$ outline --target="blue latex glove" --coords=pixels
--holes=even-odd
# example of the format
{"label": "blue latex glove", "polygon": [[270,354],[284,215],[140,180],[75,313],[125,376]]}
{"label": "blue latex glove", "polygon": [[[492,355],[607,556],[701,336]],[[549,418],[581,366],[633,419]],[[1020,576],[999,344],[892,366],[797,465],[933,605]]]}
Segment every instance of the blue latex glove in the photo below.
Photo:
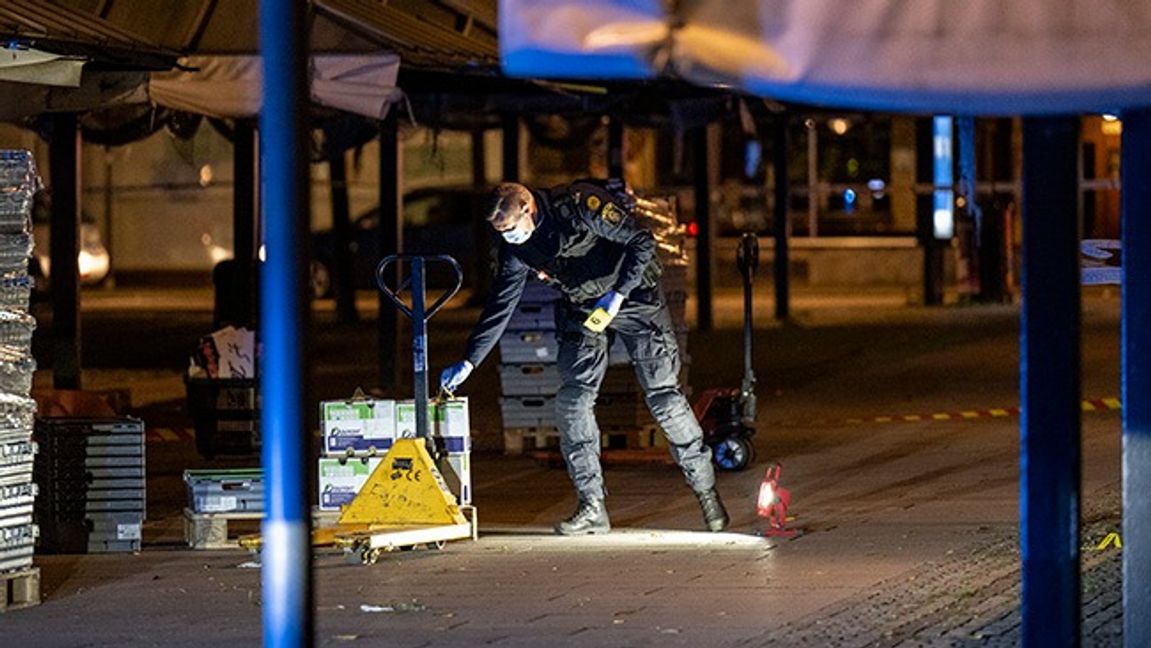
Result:
{"label": "blue latex glove", "polygon": [[584,323],[585,327],[595,332],[603,332],[618,313],[624,301],[624,296],[615,291],[610,291],[601,297],[597,302],[591,313]]}
{"label": "blue latex glove", "polygon": [[463,360],[452,365],[444,369],[440,377],[440,384],[441,388],[449,393],[453,393],[468,377],[475,367],[468,360]]}

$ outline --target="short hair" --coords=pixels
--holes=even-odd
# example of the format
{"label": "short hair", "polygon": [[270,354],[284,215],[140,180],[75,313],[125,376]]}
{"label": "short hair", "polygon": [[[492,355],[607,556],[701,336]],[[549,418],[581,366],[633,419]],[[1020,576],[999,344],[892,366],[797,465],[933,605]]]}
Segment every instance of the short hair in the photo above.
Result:
{"label": "short hair", "polygon": [[512,182],[506,182],[500,184],[493,190],[486,218],[495,229],[501,230],[506,229],[510,219],[519,217],[522,207],[531,201],[531,195],[527,187],[521,184]]}

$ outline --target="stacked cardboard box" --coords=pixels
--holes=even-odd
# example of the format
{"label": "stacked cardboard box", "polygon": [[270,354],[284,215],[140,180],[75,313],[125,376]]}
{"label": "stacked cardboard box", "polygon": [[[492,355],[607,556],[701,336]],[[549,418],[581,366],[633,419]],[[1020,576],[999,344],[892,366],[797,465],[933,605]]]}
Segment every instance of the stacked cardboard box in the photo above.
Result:
{"label": "stacked cardboard box", "polygon": [[[372,399],[357,395],[351,399],[322,402],[320,410],[322,450],[318,463],[318,506],[323,511],[336,511],[352,501],[396,439],[415,438],[417,434],[415,402],[411,400]],[[469,505],[471,501],[470,455],[471,439],[467,397],[428,404],[428,425],[441,460],[440,471],[461,505]]]}
{"label": "stacked cardboard box", "polygon": [[57,418],[37,419],[36,436],[41,449],[35,460],[35,477],[41,491],[35,503],[36,518],[40,528],[40,548],[49,553],[139,552],[146,507],[145,464],[145,428],[142,420],[127,417],[112,419]]}
{"label": "stacked cardboard box", "polygon": [[31,214],[34,194],[41,188],[33,156],[29,152],[2,150],[0,154],[0,572],[16,572],[31,568],[38,528],[34,523],[34,503],[39,489],[34,482],[33,462],[37,447],[32,438],[35,404],[29,397],[35,365],[30,348],[35,321],[27,311],[32,282],[27,273],[27,260],[32,249]]}

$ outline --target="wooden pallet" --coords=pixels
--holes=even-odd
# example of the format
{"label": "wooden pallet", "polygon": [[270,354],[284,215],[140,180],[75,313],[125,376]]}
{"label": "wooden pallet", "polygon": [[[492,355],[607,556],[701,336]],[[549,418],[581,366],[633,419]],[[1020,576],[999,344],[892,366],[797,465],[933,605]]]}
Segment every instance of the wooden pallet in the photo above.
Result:
{"label": "wooden pallet", "polygon": [[[197,513],[185,507],[184,512],[184,521],[185,541],[191,549],[235,549],[240,547],[239,540],[240,535],[258,532],[258,523],[264,516],[263,512],[241,512]],[[340,511],[321,511],[317,509],[312,512],[313,526],[333,525],[340,515]]]}
{"label": "wooden pallet", "polygon": [[40,601],[40,570],[37,566],[28,569],[12,572],[0,573],[0,583],[3,587],[3,595],[0,599],[0,613],[38,605]]}
{"label": "wooden pallet", "polygon": [[[642,449],[666,446],[666,440],[657,425],[634,428],[626,428],[601,425],[601,448],[606,449]],[[505,455],[521,455],[529,451],[554,449],[559,447],[559,433],[555,427],[504,428],[504,441]]]}

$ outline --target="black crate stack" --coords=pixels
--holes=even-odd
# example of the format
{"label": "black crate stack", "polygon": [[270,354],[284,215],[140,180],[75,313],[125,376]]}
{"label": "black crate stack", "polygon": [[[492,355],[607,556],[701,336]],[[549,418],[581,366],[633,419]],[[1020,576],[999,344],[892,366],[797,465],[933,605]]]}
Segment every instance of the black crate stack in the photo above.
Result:
{"label": "black crate stack", "polygon": [[[500,342],[501,359],[500,374],[503,397],[501,401],[506,452],[512,454],[555,444],[557,432],[554,411],[554,398],[560,383],[556,362],[556,341],[554,307],[559,293],[533,279],[529,281],[520,304]],[[615,339],[609,350],[609,364],[596,405],[596,416],[608,447],[631,446],[646,447],[660,442],[660,436],[646,406],[622,340]],[[686,309],[687,275],[686,228],[679,224],[673,200],[636,197],[635,216],[655,236],[663,271],[661,286],[677,334],[683,366],[680,379],[685,388],[688,370]]]}
{"label": "black crate stack", "polygon": [[33,156],[27,151],[0,150],[0,573],[27,571],[32,567],[34,547],[38,531],[34,521],[34,505],[37,495],[37,486],[34,482],[33,465],[37,447],[32,438],[35,402],[29,397],[35,365],[31,355],[31,338],[36,322],[28,311],[31,282],[27,270],[27,261],[32,249],[31,216],[34,195],[41,187]]}
{"label": "black crate stack", "polygon": [[145,426],[142,420],[126,417],[93,419],[77,418],[45,418],[36,420],[36,437],[41,449],[35,460],[36,483],[41,487],[35,508],[40,531],[40,549],[47,553],[98,553],[139,551],[146,506],[145,467]]}

